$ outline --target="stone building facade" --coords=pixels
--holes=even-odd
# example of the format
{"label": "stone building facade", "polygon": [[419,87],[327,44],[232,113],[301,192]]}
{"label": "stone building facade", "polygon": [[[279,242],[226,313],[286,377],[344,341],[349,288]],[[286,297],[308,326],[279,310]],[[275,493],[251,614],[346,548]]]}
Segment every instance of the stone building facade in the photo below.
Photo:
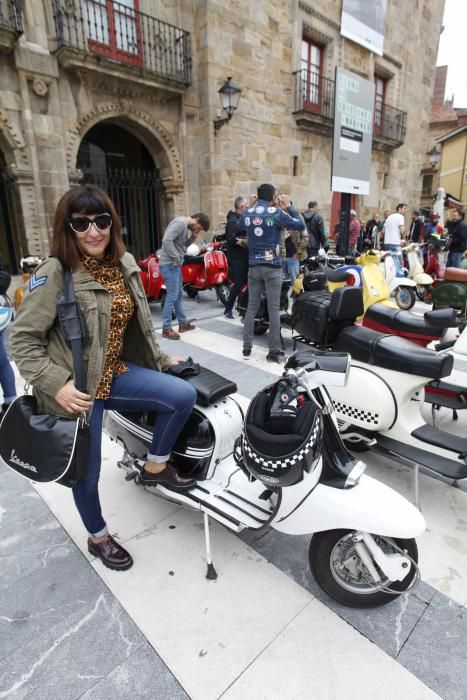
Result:
{"label": "stone building facade", "polygon": [[[341,0],[274,0],[263,2],[205,0],[191,4],[182,0],[125,0],[124,4],[100,0],[0,0],[0,213],[1,255],[11,268],[23,254],[47,255],[55,205],[69,186],[84,180],[105,185],[117,202],[130,248],[139,256],[157,246],[165,224],[173,216],[201,210],[211,215],[213,233],[218,230],[235,195],[253,193],[260,181],[271,181],[304,209],[309,199],[318,199],[324,218],[329,222],[340,204],[330,191],[334,70],[338,65],[379,84],[379,124],[374,134],[370,194],[354,202],[362,218],[377,210],[392,209],[399,200],[419,203],[421,173],[444,0],[388,0],[383,56],[376,55],[340,35]],[[240,104],[231,121],[215,134],[212,123],[220,109],[217,91],[229,75],[242,89]]]}

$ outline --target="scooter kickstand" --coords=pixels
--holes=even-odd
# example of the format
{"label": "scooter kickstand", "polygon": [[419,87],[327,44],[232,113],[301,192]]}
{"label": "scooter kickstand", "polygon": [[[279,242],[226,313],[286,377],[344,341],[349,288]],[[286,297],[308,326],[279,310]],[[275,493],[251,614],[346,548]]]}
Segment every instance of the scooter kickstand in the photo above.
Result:
{"label": "scooter kickstand", "polygon": [[207,569],[206,578],[209,580],[217,580],[217,573],[212,562],[211,557],[210,539],[209,524],[209,518],[208,514],[205,510],[203,513],[204,519],[204,527],[205,539],[206,553]]}

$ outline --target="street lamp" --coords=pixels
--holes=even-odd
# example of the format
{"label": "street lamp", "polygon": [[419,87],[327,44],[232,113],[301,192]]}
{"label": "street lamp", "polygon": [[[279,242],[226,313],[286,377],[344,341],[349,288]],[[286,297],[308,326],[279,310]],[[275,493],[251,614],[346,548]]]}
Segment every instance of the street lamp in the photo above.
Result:
{"label": "street lamp", "polygon": [[217,117],[213,120],[214,126],[214,130],[215,136],[223,125],[230,121],[235,111],[238,107],[241,91],[238,85],[234,83],[231,77],[228,77],[222,86],[218,91],[222,108],[226,112],[227,116],[225,118]]}
{"label": "street lamp", "polygon": [[430,163],[432,167],[433,170],[435,170],[440,162],[441,154],[437,149],[435,145],[427,154],[429,157]]}

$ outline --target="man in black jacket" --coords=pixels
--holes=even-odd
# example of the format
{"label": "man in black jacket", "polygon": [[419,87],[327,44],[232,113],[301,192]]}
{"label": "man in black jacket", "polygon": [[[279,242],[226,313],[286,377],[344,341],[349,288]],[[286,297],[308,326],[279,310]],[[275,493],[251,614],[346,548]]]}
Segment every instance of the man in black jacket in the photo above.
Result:
{"label": "man in black jacket", "polygon": [[239,234],[238,223],[247,203],[244,197],[239,196],[235,199],[234,206],[234,211],[230,210],[227,215],[227,221],[225,229],[226,245],[226,250],[229,267],[229,277],[233,282],[224,313],[224,316],[229,319],[234,319],[232,311],[235,301],[242,286],[246,283],[248,275],[248,254],[247,241],[244,232],[243,237]]}
{"label": "man in black jacket", "polygon": [[308,203],[308,209],[303,214],[304,219],[309,238],[309,242],[307,248],[309,257],[318,255],[320,248],[325,246],[326,242],[326,237],[324,223],[322,218],[318,211],[318,204],[315,200]]}
{"label": "man in black jacket", "polygon": [[467,225],[464,221],[464,212],[460,210],[454,209],[451,219],[452,223],[450,227],[451,236],[449,244],[449,251],[446,266],[449,267],[460,267],[461,261],[463,257],[464,253],[467,249]]}

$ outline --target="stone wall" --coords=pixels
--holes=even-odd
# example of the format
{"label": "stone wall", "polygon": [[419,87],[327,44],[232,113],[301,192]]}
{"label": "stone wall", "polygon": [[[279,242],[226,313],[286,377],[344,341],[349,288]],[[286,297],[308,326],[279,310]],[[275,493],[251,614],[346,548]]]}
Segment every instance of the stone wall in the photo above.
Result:
{"label": "stone wall", "polygon": [[[177,0],[141,0],[139,9],[191,32],[193,66],[191,87],[178,89],[117,63],[99,62],[83,53],[81,64],[76,66],[76,56],[64,59],[57,47],[51,0],[27,0],[24,33],[9,53],[0,53],[0,148],[16,181],[20,200],[21,253],[47,255],[55,205],[60,197],[81,175],[76,170],[76,157],[82,137],[95,124],[108,119],[128,129],[144,143],[161,173],[167,196],[169,216],[204,210],[211,216],[213,230],[218,230],[236,195],[253,193],[260,182],[271,181],[302,209],[310,198],[318,199],[325,218],[330,216],[331,136],[311,133],[297,125],[294,115],[293,72],[300,68],[300,44],[303,33],[324,44],[324,76],[332,79],[337,64],[372,80],[375,72],[389,78],[387,102],[408,113],[405,145],[392,151],[373,151],[371,193],[356,204],[362,216],[392,207],[399,201],[418,204],[420,193],[420,169],[422,165],[444,0],[388,0],[384,57],[377,56],[339,35],[341,4],[339,0],[274,0],[256,4],[245,0],[208,0],[191,4]],[[217,90],[229,75],[242,87],[240,106],[230,123],[214,135],[213,120],[220,111]],[[61,1],[65,8],[74,5]]]}

